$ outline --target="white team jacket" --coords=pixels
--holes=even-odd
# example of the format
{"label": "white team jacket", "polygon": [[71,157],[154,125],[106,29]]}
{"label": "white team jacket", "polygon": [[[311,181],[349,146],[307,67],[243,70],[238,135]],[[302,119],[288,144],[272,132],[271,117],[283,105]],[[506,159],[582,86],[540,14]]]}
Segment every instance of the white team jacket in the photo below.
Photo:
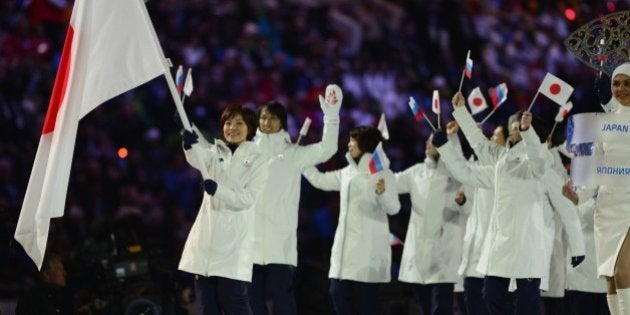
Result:
{"label": "white team jacket", "polygon": [[[391,249],[389,244],[390,236],[387,215],[392,215],[398,213],[400,206],[394,176],[390,169],[371,175],[369,173],[368,164],[372,154],[364,153],[358,164],[346,153],[349,165],[341,169],[324,173],[319,172],[315,167],[305,169],[304,174],[311,184],[317,188],[328,191],[340,191],[340,206],[338,223],[331,252],[329,278],[373,283],[384,282],[389,282],[391,277]],[[386,190],[380,196],[375,193],[376,180],[380,177],[384,178]]]}
{"label": "white team jacket", "polygon": [[[187,161],[196,168],[206,167],[210,177],[217,182],[218,186],[214,197],[204,193],[203,199],[199,212],[188,236],[179,265],[180,270],[204,276],[218,276],[236,280],[251,282],[253,262],[254,214],[254,207],[262,192],[267,178],[267,169],[264,159],[253,142],[246,141],[240,144],[233,154],[222,140],[215,140],[215,144],[205,147],[194,145],[192,149],[185,151]],[[203,161],[199,163],[193,150],[199,150]]]}
{"label": "white team jacket", "polygon": [[441,283],[456,283],[459,279],[457,270],[461,257],[461,252],[463,233],[459,221],[465,217],[460,211],[460,207],[454,200],[461,185],[453,179],[445,168],[442,162],[436,162],[431,158],[427,157],[423,163],[419,163],[401,172],[395,174],[399,194],[409,193],[411,198],[412,210],[408,225],[398,279],[403,282],[424,284]]}
{"label": "white team jacket", "polygon": [[291,144],[288,133],[284,131],[272,134],[265,134],[258,131],[255,141],[267,162],[269,176],[263,192],[255,208],[255,218],[254,263],[262,265],[271,264],[285,264],[297,266],[297,242],[298,212],[301,183],[301,173],[303,168],[324,162],[337,152],[338,144],[339,121],[327,122],[325,119],[322,141],[318,143],[305,146]]}

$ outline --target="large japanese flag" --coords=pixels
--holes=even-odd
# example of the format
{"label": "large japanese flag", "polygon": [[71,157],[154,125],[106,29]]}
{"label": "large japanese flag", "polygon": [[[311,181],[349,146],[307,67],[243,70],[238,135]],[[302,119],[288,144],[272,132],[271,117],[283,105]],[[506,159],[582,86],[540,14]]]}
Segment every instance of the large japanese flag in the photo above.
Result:
{"label": "large japanese flag", "polygon": [[164,57],[144,4],[143,0],[75,0],[72,14],[40,141],[14,237],[24,248],[36,265],[40,269],[46,247],[50,218],[63,216],[71,163],[79,120],[97,106],[111,98],[140,85],[167,71]]}
{"label": "large japanese flag", "polygon": [[565,105],[574,89],[567,83],[554,75],[548,72],[544,78],[544,79],[539,88],[539,92],[546,96],[561,106]]}

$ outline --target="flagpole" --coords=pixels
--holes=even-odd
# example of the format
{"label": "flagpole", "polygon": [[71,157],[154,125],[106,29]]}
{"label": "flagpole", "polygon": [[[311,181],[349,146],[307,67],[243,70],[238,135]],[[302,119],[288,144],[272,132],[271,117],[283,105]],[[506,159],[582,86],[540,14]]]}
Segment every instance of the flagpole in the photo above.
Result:
{"label": "flagpole", "polygon": [[555,121],[553,126],[547,138],[548,139],[552,136],[558,123],[558,121]]}
{"label": "flagpole", "polygon": [[438,129],[441,129],[441,123],[440,116],[440,112],[438,112],[437,117],[437,121]]}
{"label": "flagpole", "polygon": [[[182,122],[183,127],[187,130],[192,130],[192,128],[183,106],[182,100],[180,99],[174,82],[167,65],[165,61],[164,67],[166,71],[164,73],[171,95],[175,103],[176,109]],[[199,169],[202,175],[203,179],[210,179],[207,169],[201,166]],[[193,154],[195,154],[198,161],[203,161],[201,158],[200,152],[196,150],[192,150]]]}
{"label": "flagpole", "polygon": [[480,125],[483,125],[489,118],[498,108],[499,107],[495,107],[480,123]]}
{"label": "flagpole", "polygon": [[531,108],[532,108],[536,99],[539,94],[539,92],[538,90],[534,97],[529,106],[527,111],[530,112],[531,112]]}
{"label": "flagpole", "polygon": [[462,71],[462,73],[461,77],[458,91],[461,92],[464,78],[465,74],[465,67]]}
{"label": "flagpole", "polygon": [[604,59],[604,54],[603,56],[604,50],[605,40],[603,36],[600,40],[599,45],[599,47],[598,58],[600,62],[599,76],[601,79],[602,75]]}
{"label": "flagpole", "polygon": [[424,114],[423,116],[424,118],[429,124],[433,130],[434,131],[436,131],[436,129],[432,123],[430,121]]}

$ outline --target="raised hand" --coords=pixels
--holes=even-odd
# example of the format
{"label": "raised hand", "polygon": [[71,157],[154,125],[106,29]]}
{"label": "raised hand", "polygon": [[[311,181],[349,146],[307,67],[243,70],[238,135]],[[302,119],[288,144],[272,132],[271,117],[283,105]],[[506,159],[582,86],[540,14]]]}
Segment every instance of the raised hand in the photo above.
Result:
{"label": "raised hand", "polygon": [[464,106],[465,106],[465,99],[462,93],[461,92],[457,92],[453,97],[452,99],[452,103],[454,107],[458,108]]}
{"label": "raised hand", "polygon": [[574,205],[577,205],[579,201],[579,198],[577,194],[573,189],[573,184],[571,180],[569,180],[563,185],[562,190],[563,195],[568,199],[573,202]]}
{"label": "raised hand", "polygon": [[459,127],[456,121],[452,121],[446,124],[446,131],[447,135],[457,134],[458,130],[459,132]]}
{"label": "raised hand", "polygon": [[192,145],[198,143],[198,138],[199,138],[197,134],[193,129],[193,131],[185,130],[185,128],[182,134],[183,140],[183,145],[185,150],[188,150],[192,148]]}
{"label": "raised hand", "polygon": [[331,84],[326,87],[325,96],[326,97],[319,95],[320,106],[325,115],[338,116],[339,112],[342,102],[343,98],[343,94],[341,88],[335,84]]}

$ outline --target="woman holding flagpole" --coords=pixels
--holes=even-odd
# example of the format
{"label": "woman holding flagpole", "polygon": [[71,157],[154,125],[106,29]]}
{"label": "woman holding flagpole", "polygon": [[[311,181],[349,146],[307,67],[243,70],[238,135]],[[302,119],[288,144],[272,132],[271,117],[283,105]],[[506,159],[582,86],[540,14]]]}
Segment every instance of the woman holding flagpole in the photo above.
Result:
{"label": "woman holding flagpole", "polygon": [[[579,194],[573,191],[572,183],[568,182],[564,187],[563,193],[576,204],[582,204],[595,196],[594,235],[597,260],[597,272],[600,277],[605,277],[607,281],[607,297],[610,311],[612,315],[622,314],[626,315],[630,313],[630,188],[626,187],[599,186],[595,189],[579,189]],[[618,102],[611,113],[630,117],[630,62],[625,62],[615,69],[611,78],[612,102]],[[630,144],[616,144],[604,143],[603,147],[604,155],[611,154],[619,156],[628,156],[630,152]]]}
{"label": "woman holding flagpole", "polygon": [[331,252],[329,276],[330,280],[330,294],[337,314],[381,314],[378,294],[379,284],[389,282],[391,277],[391,249],[389,244],[390,236],[387,215],[394,215],[399,211],[400,207],[393,174],[388,168],[388,161],[379,144],[383,139],[379,130],[373,127],[362,126],[351,129],[346,158],[349,164],[341,169],[324,173],[319,172],[315,167],[307,168],[303,173],[312,185],[323,190],[340,192],[340,206],[338,223]]}
{"label": "woman holding flagpole", "polygon": [[294,272],[297,265],[297,243],[298,209],[299,205],[302,169],[327,161],[338,150],[339,112],[343,97],[341,89],[336,85],[329,85],[326,89],[325,98],[320,96],[319,100],[324,116],[324,128],[321,142],[305,146],[301,146],[291,143],[287,128],[287,111],[280,103],[273,101],[262,106],[258,112],[259,127],[255,141],[267,163],[268,173],[275,175],[269,178],[262,195],[255,209],[256,222],[255,226],[253,278],[250,293],[250,304],[255,315],[265,315],[270,313],[267,309],[267,299],[271,302],[272,314],[296,314],[296,306],[293,291]]}
{"label": "woman holding flagpole", "polygon": [[220,121],[222,132],[222,139],[216,139],[212,145],[204,146],[198,144],[198,135],[193,131],[183,131],[184,150],[188,163],[197,169],[206,168],[210,178],[203,180],[204,197],[199,212],[188,236],[179,265],[180,270],[195,274],[196,295],[200,302],[203,314],[253,314],[249,304],[248,287],[252,277],[254,229],[254,210],[266,183],[267,173],[266,162],[255,143],[251,141],[257,129],[256,115],[253,111],[238,105],[230,105],[223,111]]}

